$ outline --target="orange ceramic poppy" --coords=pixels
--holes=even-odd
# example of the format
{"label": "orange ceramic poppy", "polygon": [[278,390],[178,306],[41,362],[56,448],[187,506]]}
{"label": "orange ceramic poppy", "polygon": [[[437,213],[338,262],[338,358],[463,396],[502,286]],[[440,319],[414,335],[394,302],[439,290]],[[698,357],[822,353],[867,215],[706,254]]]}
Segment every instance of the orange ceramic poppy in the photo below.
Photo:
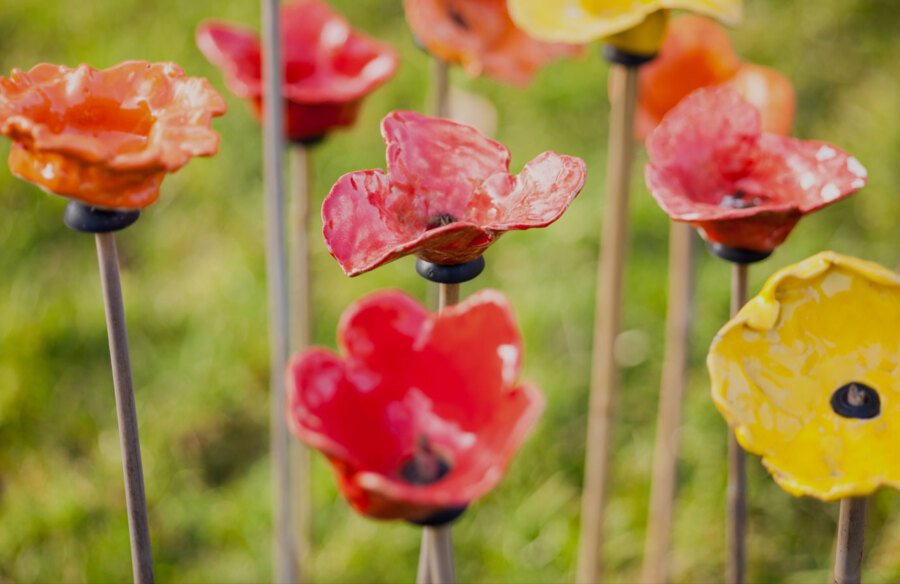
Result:
{"label": "orange ceramic poppy", "polygon": [[699,88],[723,84],[728,84],[759,110],[762,116],[763,132],[784,135],[790,133],[794,114],[794,92],[789,80],[773,69],[741,62],[734,50],[726,29],[711,19],[693,15],[685,15],[671,21],[658,57],[641,68],[639,75],[640,93],[636,122],[636,133],[640,139],[645,139],[661,121],[663,117],[685,97]]}
{"label": "orange ceramic poppy", "polygon": [[507,9],[506,0],[404,0],[406,18],[415,36],[431,54],[446,61],[460,64],[469,75],[474,77],[485,73],[501,81],[517,85],[526,85],[540,68],[554,60],[581,53],[581,46],[538,41],[529,36],[512,22]]}
{"label": "orange ceramic poppy", "polygon": [[214,155],[218,149],[219,135],[211,129],[211,119],[226,112],[226,103],[205,79],[189,77],[176,64],[129,61],[101,71],[84,64],[74,69],[59,65],[39,64],[26,73],[15,69],[9,78],[0,77],[0,133],[14,140],[8,162],[13,174],[49,192],[79,200],[94,206],[113,209],[141,209],[155,202],[164,174],[180,169],[193,157]]}

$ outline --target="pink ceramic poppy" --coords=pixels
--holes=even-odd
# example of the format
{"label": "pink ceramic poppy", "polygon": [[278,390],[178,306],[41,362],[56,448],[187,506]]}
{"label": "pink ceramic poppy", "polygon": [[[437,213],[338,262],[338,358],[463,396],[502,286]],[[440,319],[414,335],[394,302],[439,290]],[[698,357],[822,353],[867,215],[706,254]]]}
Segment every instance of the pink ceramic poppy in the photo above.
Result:
{"label": "pink ceramic poppy", "polygon": [[25,72],[14,69],[9,78],[0,77],[0,132],[14,141],[9,157],[9,167],[15,175],[53,193],[107,209],[142,209],[158,199],[160,185],[166,174],[181,169],[193,156],[212,156],[218,151],[219,136],[211,127],[212,118],[226,113],[225,101],[205,79],[190,77],[176,64],[129,61],[100,71],[85,64],[73,69],[62,65],[40,64]]}
{"label": "pink ceramic poppy", "polygon": [[[363,98],[392,77],[398,65],[398,59],[392,48],[353,31],[345,20],[321,0],[297,0],[281,6],[281,17],[285,74],[284,95],[286,102],[286,136],[292,141],[311,141],[319,139],[335,128],[349,126],[355,122]],[[211,62],[224,70],[228,87],[238,96],[250,101],[257,116],[261,118],[263,97],[260,41],[255,31],[242,27],[207,21],[198,28],[196,38],[197,46]]]}
{"label": "pink ceramic poppy", "polygon": [[327,456],[337,474],[341,491],[356,510],[373,518],[422,521],[447,510],[461,508],[490,491],[502,479],[505,469],[542,412],[544,400],[538,388],[518,381],[523,343],[507,299],[497,291],[483,290],[433,316],[412,298],[400,292],[379,292],[357,302],[343,314],[337,335],[342,357],[323,349],[308,350],[295,357],[289,365],[288,382],[289,418],[295,435]]}
{"label": "pink ceramic poppy", "polygon": [[584,186],[586,164],[578,158],[545,152],[527,164],[518,176],[509,174],[510,154],[505,146],[482,135],[474,128],[438,118],[431,118],[410,112],[393,112],[382,121],[382,132],[387,148],[388,171],[372,170],[349,173],[338,180],[323,203],[324,237],[329,250],[349,276],[357,275],[404,256],[414,254],[430,262],[445,265],[461,264],[478,258],[499,236],[508,231],[547,226],[558,219]]}
{"label": "pink ceramic poppy", "polygon": [[782,243],[802,216],[842,199],[862,188],[867,183],[867,171],[857,160],[835,147],[819,141],[805,141],[761,132],[760,112],[731,89],[726,87],[702,88],[691,94],[669,113],[646,142],[650,160],[645,171],[647,185],[655,199],[672,219],[693,224],[707,241],[729,248],[768,253]]}

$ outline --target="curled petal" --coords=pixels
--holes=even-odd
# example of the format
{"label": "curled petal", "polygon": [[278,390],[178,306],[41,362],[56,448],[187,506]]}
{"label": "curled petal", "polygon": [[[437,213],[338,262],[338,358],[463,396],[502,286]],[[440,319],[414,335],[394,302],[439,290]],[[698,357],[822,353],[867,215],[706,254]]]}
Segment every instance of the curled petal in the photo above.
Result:
{"label": "curled petal", "polygon": [[344,352],[358,362],[372,368],[382,368],[390,370],[401,370],[408,366],[410,355],[416,342],[420,338],[429,314],[423,307],[406,295],[398,292],[381,292],[369,296],[352,306],[343,314],[338,330],[339,343]]}
{"label": "curled petal", "polygon": [[484,184],[477,194],[475,203],[485,206],[483,220],[487,229],[501,231],[547,226],[559,218],[583,188],[586,178],[586,165],[582,159],[546,151],[527,164],[517,177],[496,176]]}
{"label": "curled petal", "polygon": [[397,111],[388,115],[382,122],[382,132],[387,148],[388,169],[392,181],[399,189],[414,192],[429,205],[428,211],[446,213],[458,219],[466,216],[466,209],[472,194],[479,185],[494,174],[508,172],[511,155],[505,146],[480,134],[476,129],[444,119],[427,117],[413,112]]}

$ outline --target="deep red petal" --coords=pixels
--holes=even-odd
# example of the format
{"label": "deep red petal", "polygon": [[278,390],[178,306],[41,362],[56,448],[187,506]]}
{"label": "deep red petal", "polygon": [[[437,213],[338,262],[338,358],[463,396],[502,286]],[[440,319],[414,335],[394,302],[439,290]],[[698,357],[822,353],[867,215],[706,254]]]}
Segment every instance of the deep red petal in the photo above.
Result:
{"label": "deep red petal", "polygon": [[387,148],[387,161],[392,183],[398,190],[423,203],[415,209],[417,221],[421,224],[428,224],[439,214],[449,215],[458,220],[468,220],[469,204],[477,188],[492,175],[509,172],[510,153],[505,146],[482,135],[475,128],[438,118],[431,118],[412,112],[398,111],[388,115],[382,122],[382,132]]}
{"label": "deep red petal", "polygon": [[345,311],[338,328],[338,337],[340,345],[345,353],[356,362],[375,371],[404,371],[409,368],[410,354],[417,339],[421,336],[429,315],[421,305],[406,294],[391,291],[372,294],[357,302]]}
{"label": "deep red petal", "polygon": [[237,96],[246,99],[252,99],[262,95],[261,82],[261,49],[257,33],[249,28],[211,21],[206,21],[199,26],[196,33],[196,44],[205,57],[213,64],[223,69],[228,87]]}
{"label": "deep red petal", "polygon": [[547,226],[559,218],[583,188],[586,178],[586,169],[584,161],[574,157],[545,152],[527,164],[519,175],[514,178],[503,175],[496,175],[482,186],[472,204],[475,212],[486,229],[501,231]]}

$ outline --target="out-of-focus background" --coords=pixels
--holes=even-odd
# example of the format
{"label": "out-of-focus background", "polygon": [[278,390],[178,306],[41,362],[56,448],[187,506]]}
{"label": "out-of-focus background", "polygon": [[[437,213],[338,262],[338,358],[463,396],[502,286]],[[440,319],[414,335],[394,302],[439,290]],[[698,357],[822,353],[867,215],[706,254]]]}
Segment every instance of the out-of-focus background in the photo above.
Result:
{"label": "out-of-focus background", "polygon": [[[156,571],[160,582],[257,582],[271,579],[267,324],[263,244],[260,132],[244,104],[229,95],[230,113],[214,123],[224,138],[218,157],[196,160],[164,183],[162,198],[120,240]],[[62,227],[63,201],[0,171],[0,582],[115,582],[131,580],[126,516],[106,337],[93,240]],[[470,510],[455,530],[461,582],[571,582],[577,545],[596,265],[606,155],[607,66],[593,47],[584,58],[549,66],[526,91],[452,74],[454,83],[501,104],[497,137],[512,148],[515,169],[546,148],[583,157],[589,164],[588,186],[563,219],[549,229],[509,234],[487,254],[488,268],[476,285],[500,288],[511,297],[526,337],[525,376],[538,382],[548,396],[547,414],[498,489]],[[747,1],[745,24],[732,38],[745,59],[778,68],[793,80],[798,93],[797,135],[831,141],[856,155],[870,169],[871,183],[863,192],[805,220],[770,260],[752,268],[752,292],[776,269],[826,248],[897,266],[900,208],[900,12],[894,0]],[[207,0],[4,0],[0,6],[0,74],[44,62],[105,67],[127,59],[172,60],[226,92],[220,74],[195,49],[194,28],[208,17],[259,25],[258,2]],[[639,573],[645,527],[665,315],[667,219],[648,195],[639,172],[646,157],[640,152],[634,180],[630,261],[621,349],[622,388],[616,432],[615,471],[606,542],[609,582],[634,582]],[[728,265],[701,254],[689,396],[685,415],[673,571],[677,582],[714,582],[722,579],[724,550],[725,425],[709,399],[704,359],[710,340],[728,314]],[[315,151],[315,204],[342,173],[382,166],[385,158],[377,123],[389,110],[426,108],[430,60],[413,45],[398,0],[332,0],[354,25],[395,45],[404,60],[396,79],[369,99],[356,128],[335,134]],[[331,474],[321,457],[314,456],[314,553],[305,570],[317,582],[413,581],[420,533],[404,524],[371,522],[355,515],[337,494]],[[755,458],[750,459],[749,581],[783,583],[824,582],[828,576],[838,506],[792,498],[775,486]],[[333,347],[337,317],[355,299],[378,288],[397,287],[424,298],[426,291],[408,258],[350,281],[315,237],[316,343]],[[886,490],[873,498],[864,573],[869,583],[900,581],[900,496]]]}

